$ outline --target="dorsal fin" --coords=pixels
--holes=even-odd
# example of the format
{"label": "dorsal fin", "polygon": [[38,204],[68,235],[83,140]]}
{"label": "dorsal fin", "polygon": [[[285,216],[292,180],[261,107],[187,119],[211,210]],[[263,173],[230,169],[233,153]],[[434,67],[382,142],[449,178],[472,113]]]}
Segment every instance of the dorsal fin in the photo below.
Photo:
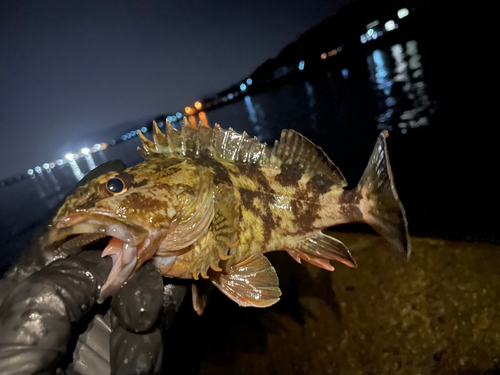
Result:
{"label": "dorsal fin", "polygon": [[347,184],[342,174],[321,148],[315,145],[309,140],[293,130],[282,130],[280,142],[276,141],[272,148],[265,143],[261,143],[256,137],[250,138],[246,132],[239,134],[231,128],[225,130],[216,123],[213,129],[202,125],[195,127],[184,117],[182,131],[175,130],[170,123],[166,121],[166,136],[161,131],[155,122],[153,126],[154,142],[148,141],[141,132],[140,137],[144,148],[143,155],[146,157],[152,154],[169,154],[174,157],[186,156],[193,157],[200,155],[207,156],[233,163],[256,164],[282,170],[280,174],[283,181],[290,181],[292,176],[296,179],[304,175],[311,181],[321,188],[338,187],[343,187]]}
{"label": "dorsal fin", "polygon": [[[286,129],[282,131],[280,141],[275,143],[270,158],[270,165],[281,169],[282,180],[290,179],[293,175],[294,179],[300,178],[304,174],[309,177],[309,181],[315,185],[319,190],[323,189],[327,190],[332,187],[340,188],[344,187],[348,184],[340,171],[320,147],[317,146],[308,139],[295,131]],[[302,175],[297,175],[297,170],[302,172]]]}

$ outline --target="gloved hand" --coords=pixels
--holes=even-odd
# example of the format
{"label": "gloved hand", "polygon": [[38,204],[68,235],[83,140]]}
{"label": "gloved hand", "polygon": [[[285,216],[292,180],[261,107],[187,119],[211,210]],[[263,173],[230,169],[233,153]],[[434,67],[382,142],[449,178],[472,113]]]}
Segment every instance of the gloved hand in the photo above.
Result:
{"label": "gloved hand", "polygon": [[[90,374],[141,374],[152,373],[160,368],[162,344],[162,327],[170,327],[188,288],[184,285],[164,285],[162,276],[152,263],[146,263],[112,298],[110,312],[96,304],[99,292],[111,268],[111,260],[100,256],[102,249],[97,251],[86,250],[67,259],[58,260],[27,277],[41,263],[40,257],[35,245],[9,273],[0,290],[10,290],[0,307],[0,374],[62,373],[61,366],[69,373]],[[74,189],[101,174],[112,170],[119,171],[124,169],[123,163],[112,162],[100,166],[83,179]],[[88,320],[88,315],[94,318],[75,346],[71,338],[74,333],[82,330]],[[68,345],[75,350],[73,358],[67,353]]]}

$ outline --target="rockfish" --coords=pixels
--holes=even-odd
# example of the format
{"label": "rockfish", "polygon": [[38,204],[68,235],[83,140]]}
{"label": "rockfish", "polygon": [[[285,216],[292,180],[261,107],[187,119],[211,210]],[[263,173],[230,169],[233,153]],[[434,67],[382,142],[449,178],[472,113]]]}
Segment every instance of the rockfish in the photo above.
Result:
{"label": "rockfish", "polygon": [[48,259],[64,257],[93,241],[107,237],[109,241],[101,256],[112,256],[113,266],[100,295],[101,302],[111,295],[147,261],[152,259],[164,276],[187,279],[208,279],[227,296],[241,306],[267,307],[277,302],[281,294],[275,269],[263,254],[283,249],[299,263],[303,260],[323,269],[334,271],[329,260],[335,260],[353,268],[357,265],[345,245],[337,239],[322,233],[323,229],[341,224],[357,222],[367,223],[388,240],[394,249],[409,256],[411,247],[404,209],[396,191],[387,152],[386,132],[380,133],[367,167],[357,187],[352,190],[344,190],[347,184],[341,172],[322,150],[305,137],[292,130],[282,130],[281,139],[271,147],[245,134],[238,134],[230,128],[226,131],[216,124],[214,128],[192,125],[184,119],[182,130],[177,132],[168,122],[165,135],[154,122],[152,142],[141,133],[143,162],[122,172],[112,172],[100,176],[81,187],[63,203],[52,223],[49,232],[41,241]]}

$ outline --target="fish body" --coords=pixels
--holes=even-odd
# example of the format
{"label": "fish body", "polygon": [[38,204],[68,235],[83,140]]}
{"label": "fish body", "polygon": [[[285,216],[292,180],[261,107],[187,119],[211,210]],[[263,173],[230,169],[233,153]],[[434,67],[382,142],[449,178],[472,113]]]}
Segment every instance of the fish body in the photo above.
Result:
{"label": "fish body", "polygon": [[152,258],[164,276],[189,279],[207,278],[225,294],[242,306],[266,307],[278,302],[280,294],[276,272],[264,254],[273,251],[285,250],[298,262],[304,260],[324,269],[333,270],[332,259],[354,268],[356,263],[346,247],[338,240],[322,233],[322,229],[344,223],[365,222],[372,226],[400,252],[411,253],[405,212],[396,192],[387,154],[386,133],[380,134],[366,170],[357,188],[345,191],[346,182],[342,174],[321,149],[294,130],[284,130],[273,147],[261,143],[255,138],[216,126],[212,129],[204,126],[194,127],[185,120],[180,133],[168,124],[166,135],[154,123],[154,142],[141,135],[145,161],[120,173],[113,172],[99,177],[83,186],[65,202],[54,219],[50,233],[42,241],[48,257],[65,256],[75,249],[78,242],[88,242],[99,236],[111,238],[102,256],[113,256],[113,268],[101,292],[101,299],[108,297],[146,261]]}

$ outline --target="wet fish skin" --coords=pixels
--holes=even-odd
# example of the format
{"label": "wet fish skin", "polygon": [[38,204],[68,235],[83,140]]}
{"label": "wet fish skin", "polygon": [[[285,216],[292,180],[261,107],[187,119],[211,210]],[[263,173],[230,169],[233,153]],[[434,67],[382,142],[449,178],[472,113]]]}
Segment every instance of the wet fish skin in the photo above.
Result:
{"label": "wet fish skin", "polygon": [[[324,228],[351,222],[367,222],[387,238],[394,248],[409,255],[411,249],[405,213],[396,191],[387,153],[386,134],[381,132],[367,168],[357,188],[345,191],[346,182],[341,173],[321,149],[295,131],[284,130],[279,142],[271,147],[244,133],[240,135],[231,129],[194,127],[185,120],[181,133],[168,124],[165,135],[154,124],[154,142],[140,134],[145,161],[122,172],[113,172],[99,177],[83,186],[65,202],[54,219],[52,229],[44,243],[47,252],[54,251],[54,244],[63,242],[71,235],[82,233],[104,233],[114,238],[102,254],[113,256],[114,266],[101,297],[110,295],[147,260],[153,258],[164,276],[182,278],[207,278],[226,295],[242,306],[266,307],[277,302],[281,294],[275,270],[263,254],[283,249],[299,262],[304,260],[324,269],[333,270],[330,260],[337,260],[351,267],[357,266],[347,248],[339,241],[320,232]],[[115,195],[106,188],[111,179],[120,179],[124,185],[124,190]]]}

